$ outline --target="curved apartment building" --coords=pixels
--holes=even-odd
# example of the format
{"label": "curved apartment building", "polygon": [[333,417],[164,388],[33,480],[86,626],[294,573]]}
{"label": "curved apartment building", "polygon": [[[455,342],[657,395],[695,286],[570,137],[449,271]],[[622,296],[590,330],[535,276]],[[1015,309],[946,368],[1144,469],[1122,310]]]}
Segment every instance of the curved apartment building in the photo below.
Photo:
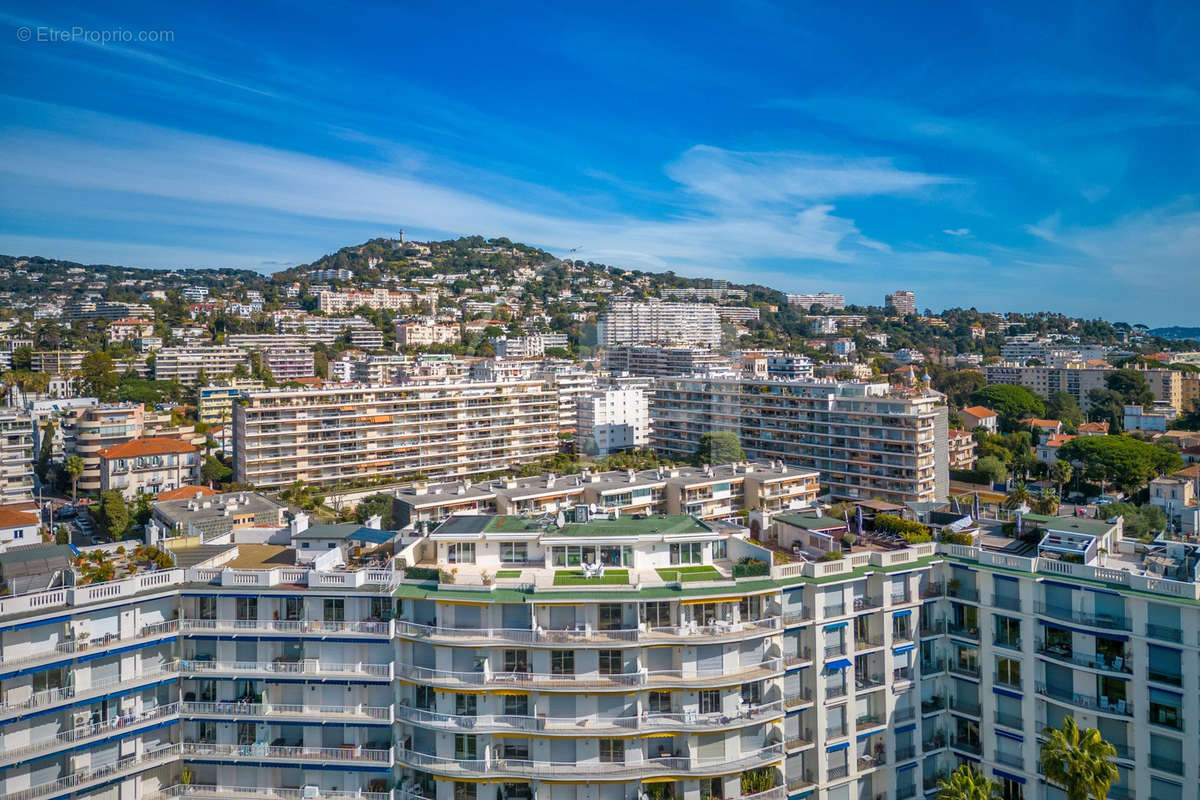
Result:
{"label": "curved apartment building", "polygon": [[[227,533],[176,553],[187,566],[90,585],[65,585],[0,597],[0,800],[125,799],[191,795],[218,800],[494,800],[784,799],[895,800],[932,795],[939,777],[962,763],[975,763],[1001,783],[1006,800],[1061,797],[1039,772],[1039,736],[1069,714],[1116,745],[1119,776],[1109,798],[1195,799],[1200,778],[1195,720],[1200,719],[1200,590],[1196,544],[1162,540],[1148,545],[1124,540],[1120,524],[1028,516],[1039,543],[1025,550],[980,530],[971,545],[899,544],[867,536],[839,558],[812,560],[837,520],[767,525],[766,545],[749,540],[745,528],[679,515],[595,515],[585,506],[546,516],[451,516],[427,536],[413,537],[349,525],[298,529],[287,544],[246,544]],[[0,553],[5,581],[30,562]]]}

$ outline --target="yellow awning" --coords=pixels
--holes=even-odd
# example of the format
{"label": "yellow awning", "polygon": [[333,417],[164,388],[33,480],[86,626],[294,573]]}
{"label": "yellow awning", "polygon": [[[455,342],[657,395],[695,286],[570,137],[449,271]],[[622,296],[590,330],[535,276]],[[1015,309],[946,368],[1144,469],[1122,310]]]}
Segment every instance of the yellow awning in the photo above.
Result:
{"label": "yellow awning", "polygon": [[482,695],[486,694],[486,690],[480,689],[467,689],[453,688],[433,687],[435,692],[439,692],[456,694]]}
{"label": "yellow awning", "polygon": [[501,696],[529,696],[531,691],[525,690],[494,689],[492,690],[488,690],[488,693]]}
{"label": "yellow awning", "polygon": [[530,737],[530,733],[493,733],[490,735],[494,738],[502,738],[525,739]]}
{"label": "yellow awning", "polygon": [[666,783],[670,783],[678,779],[674,777],[646,777],[641,780],[641,784]]}
{"label": "yellow awning", "polygon": [[492,782],[488,779],[482,779],[462,777],[451,777],[436,775],[434,775],[434,781],[449,781],[478,784],[484,784]]}
{"label": "yellow awning", "polygon": [[[487,607],[491,605],[491,604],[487,602],[453,599],[436,598],[436,603],[441,603],[455,605],[463,605],[470,606]],[[484,630],[480,633],[485,635]]]}
{"label": "yellow awning", "polygon": [[644,738],[652,739],[653,738],[673,738],[680,734],[672,732],[656,732],[644,734]]}
{"label": "yellow awning", "polygon": [[713,603],[736,602],[740,600],[742,596],[733,596],[731,597],[717,597],[682,600],[680,605],[696,605]]}

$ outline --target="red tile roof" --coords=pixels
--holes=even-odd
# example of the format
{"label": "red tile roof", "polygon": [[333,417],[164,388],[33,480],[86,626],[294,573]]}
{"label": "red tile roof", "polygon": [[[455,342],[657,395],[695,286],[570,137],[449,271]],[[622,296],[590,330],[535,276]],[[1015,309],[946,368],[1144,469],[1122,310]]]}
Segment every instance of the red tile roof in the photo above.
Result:
{"label": "red tile roof", "polygon": [[18,509],[10,505],[0,506],[0,528],[10,528],[18,526],[31,525],[35,526],[39,524],[39,518],[37,514]]}
{"label": "red tile roof", "polygon": [[210,496],[220,494],[217,490],[212,489],[206,486],[183,486],[176,489],[168,490],[156,495],[156,501],[164,501],[192,499],[198,496]]}
{"label": "red tile roof", "polygon": [[1111,424],[1107,422],[1086,422],[1078,425],[1078,431],[1082,434],[1086,434],[1097,433],[1107,435]]}
{"label": "red tile roof", "polygon": [[978,419],[983,419],[995,417],[997,416],[996,412],[981,406],[974,406],[970,407],[962,408],[962,412]]}
{"label": "red tile roof", "polygon": [[1076,438],[1075,436],[1064,434],[1053,434],[1045,441],[1045,446],[1057,448]]}
{"label": "red tile roof", "polygon": [[100,458],[130,458],[151,455],[159,455],[175,453],[188,453],[197,451],[196,447],[181,440],[167,437],[144,437],[103,449],[99,453]]}

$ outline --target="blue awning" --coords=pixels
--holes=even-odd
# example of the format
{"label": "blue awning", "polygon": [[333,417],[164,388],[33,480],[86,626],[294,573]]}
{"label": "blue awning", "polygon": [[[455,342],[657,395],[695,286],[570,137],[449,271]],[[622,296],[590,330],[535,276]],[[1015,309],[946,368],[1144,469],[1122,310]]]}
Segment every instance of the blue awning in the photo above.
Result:
{"label": "blue awning", "polygon": [[996,729],[995,731],[996,735],[1020,742],[1024,742],[1024,737],[1020,735]]}
{"label": "blue awning", "polygon": [[849,626],[847,621],[840,622],[825,626],[824,629],[826,631],[831,631],[840,629]]}
{"label": "blue awning", "polygon": [[899,772],[914,769],[918,766],[917,762],[911,762],[897,767],[896,771]]}
{"label": "blue awning", "polygon": [[897,734],[906,733],[904,732],[912,731],[916,729],[916,723],[906,725],[896,728],[894,732]]}
{"label": "blue awning", "polygon": [[894,648],[893,653],[895,655],[902,655],[911,652],[915,649],[915,645],[909,644]]}
{"label": "blue awning", "polygon": [[993,686],[993,693],[1020,700],[1024,696],[1020,693],[1001,689]]}
{"label": "blue awning", "polygon": [[993,775],[1000,778],[1009,780],[1021,784],[1026,784],[1026,779],[1022,777],[1013,774],[1007,773],[997,769],[993,769]]}
{"label": "blue awning", "polygon": [[907,616],[911,615],[912,611],[911,609],[906,609],[894,612],[894,617],[900,617]]}
{"label": "blue awning", "polygon": [[849,748],[849,742],[843,742],[838,744],[832,745],[827,747],[827,752],[834,752],[847,749]]}
{"label": "blue awning", "polygon": [[827,669],[834,670],[838,670],[845,669],[852,666],[852,662],[847,659],[840,659],[830,662],[825,665]]}

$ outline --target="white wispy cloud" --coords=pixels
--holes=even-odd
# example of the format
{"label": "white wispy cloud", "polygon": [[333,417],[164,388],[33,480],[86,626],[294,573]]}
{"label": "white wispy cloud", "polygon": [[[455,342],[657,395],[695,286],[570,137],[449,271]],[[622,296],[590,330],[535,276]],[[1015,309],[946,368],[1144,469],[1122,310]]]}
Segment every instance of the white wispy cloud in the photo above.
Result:
{"label": "white wispy cloud", "polygon": [[852,219],[837,215],[836,202],[841,198],[910,194],[953,181],[946,177],[906,171],[882,159],[836,159],[805,153],[738,152],[707,146],[691,148],[665,169],[679,187],[672,215],[654,220],[572,206],[568,198],[548,212],[544,197],[504,202],[467,188],[448,186],[420,169],[421,160],[368,166],[141,123],[72,108],[40,106],[14,101],[42,123],[0,131],[0,149],[8,155],[2,170],[26,183],[58,187],[64,197],[74,192],[122,193],[132,199],[124,205],[154,209],[156,200],[197,204],[226,211],[233,219],[255,211],[298,219],[334,220],[451,234],[480,232],[523,239],[561,252],[583,243],[587,257],[646,267],[681,267],[718,264],[730,269],[752,258],[789,258],[851,263],[860,251],[887,251],[887,246],[862,235]]}
{"label": "white wispy cloud", "polygon": [[971,233],[969,228],[961,227],[957,228],[951,228],[943,229],[943,233],[956,237],[967,237]]}

